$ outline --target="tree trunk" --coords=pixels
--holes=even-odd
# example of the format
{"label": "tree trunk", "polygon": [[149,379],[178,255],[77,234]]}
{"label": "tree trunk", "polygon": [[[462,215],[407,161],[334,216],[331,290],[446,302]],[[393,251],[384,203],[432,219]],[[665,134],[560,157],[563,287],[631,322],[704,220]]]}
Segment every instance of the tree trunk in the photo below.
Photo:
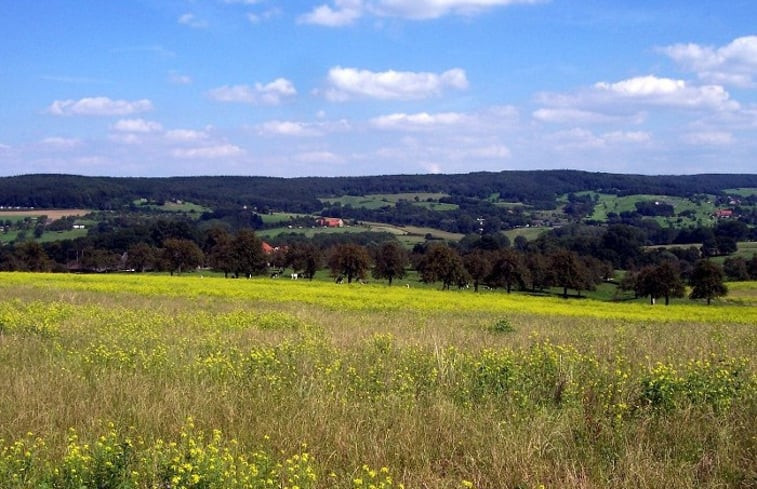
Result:
{"label": "tree trunk", "polygon": [[563,297],[566,298],[567,298],[567,287],[568,286],[564,287],[563,292]]}

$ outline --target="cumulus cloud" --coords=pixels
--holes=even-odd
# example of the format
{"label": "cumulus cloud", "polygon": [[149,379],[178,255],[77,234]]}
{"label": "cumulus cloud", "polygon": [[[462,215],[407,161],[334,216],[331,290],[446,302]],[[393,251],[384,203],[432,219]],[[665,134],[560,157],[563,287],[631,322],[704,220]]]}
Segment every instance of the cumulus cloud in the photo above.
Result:
{"label": "cumulus cloud", "polygon": [[451,112],[432,114],[423,112],[414,114],[397,113],[376,117],[370,121],[371,125],[379,129],[390,130],[420,130],[431,129],[441,126],[448,126],[458,124],[466,120],[467,116],[461,113]]}
{"label": "cumulus cloud", "polygon": [[192,79],[190,76],[181,74],[173,72],[169,74],[168,81],[173,84],[180,85],[188,85],[192,83]]}
{"label": "cumulus cloud", "polygon": [[177,158],[194,159],[213,159],[240,156],[245,153],[243,149],[233,144],[219,144],[219,145],[195,147],[193,148],[177,148],[172,151],[172,155]]}
{"label": "cumulus cloud", "polygon": [[328,99],[334,101],[344,101],[356,97],[366,97],[386,100],[393,99],[401,100],[420,99],[441,94],[444,89],[448,88],[463,90],[469,86],[465,71],[459,68],[451,69],[442,73],[389,71],[377,72],[337,66],[331,69],[328,74],[329,87],[324,94]]}
{"label": "cumulus cloud", "polygon": [[122,132],[145,133],[157,132],[162,130],[161,124],[153,121],[149,121],[140,118],[136,119],[122,119],[116,122],[113,126],[114,130]]}
{"label": "cumulus cloud", "polygon": [[186,25],[193,28],[207,28],[207,22],[198,18],[192,13],[185,13],[178,18],[177,21],[179,24]]}
{"label": "cumulus cloud", "polygon": [[53,137],[48,137],[41,140],[41,143],[46,146],[53,147],[59,149],[68,149],[73,148],[80,145],[81,141],[75,138]]}
{"label": "cumulus cloud", "polygon": [[330,27],[339,27],[352,24],[358,19],[366,15],[373,15],[381,17],[393,17],[418,20],[438,18],[447,15],[463,15],[468,16],[477,14],[487,9],[517,4],[532,4],[539,3],[544,0],[333,0],[332,4],[321,4],[308,13],[299,17],[299,22]]}
{"label": "cumulus cloud", "polygon": [[281,121],[275,120],[263,123],[257,126],[258,133],[262,135],[301,136],[317,136],[322,133],[312,124],[294,121]]}
{"label": "cumulus cloud", "polygon": [[293,97],[297,92],[292,82],[283,78],[279,78],[267,84],[256,83],[254,86],[246,85],[223,86],[213,89],[209,92],[209,96],[216,101],[227,102],[247,103],[255,105],[279,105],[283,99]]}
{"label": "cumulus cloud", "polygon": [[648,132],[640,131],[615,131],[596,134],[592,131],[582,128],[573,128],[568,130],[559,131],[548,136],[547,139],[554,143],[558,149],[595,149],[626,144],[638,144],[650,142],[652,138]]}
{"label": "cumulus cloud", "polygon": [[364,7],[361,0],[334,0],[334,7],[325,4],[316,7],[309,13],[302,15],[298,18],[298,23],[312,24],[330,27],[339,27],[352,24],[356,20],[362,16]]}
{"label": "cumulus cloud", "polygon": [[533,112],[534,118],[543,122],[566,123],[608,123],[613,122],[642,123],[646,118],[650,109],[692,110],[720,113],[735,112],[740,109],[740,104],[731,99],[730,95],[721,85],[695,85],[684,80],[667,78],[648,75],[612,82],[603,81],[573,93],[542,93],[537,96],[537,102],[544,106]]}
{"label": "cumulus cloud", "polygon": [[308,152],[304,152],[294,155],[295,160],[301,163],[314,164],[319,163],[340,164],[344,162],[344,160],[341,156],[329,151],[312,151]]}
{"label": "cumulus cloud", "polygon": [[208,134],[203,131],[192,130],[186,129],[173,129],[165,132],[165,138],[171,141],[180,142],[191,142],[196,141],[203,140],[208,138]]}
{"label": "cumulus cloud", "polygon": [[699,78],[709,82],[742,87],[754,87],[757,74],[757,36],[744,36],[736,39],[723,47],[704,46],[692,43],[686,44],[677,44],[661,48],[660,51],[672,59],[686,70],[696,73]]}
{"label": "cumulus cloud", "polygon": [[728,145],[734,142],[733,136],[730,132],[722,131],[704,131],[702,132],[696,132],[687,134],[682,137],[683,141],[688,144],[700,146],[717,146]]}
{"label": "cumulus cloud", "polygon": [[738,109],[738,103],[729,99],[730,95],[722,86],[716,85],[693,86],[682,80],[657,77],[653,75],[649,75],[627,79],[613,83],[603,82],[595,83],[594,88],[601,94],[607,94],[618,99],[635,100],[644,103],[656,105],[696,108],[727,109]]}
{"label": "cumulus cloud", "polygon": [[105,116],[111,116],[128,115],[152,110],[153,106],[151,101],[147,99],[142,99],[134,101],[120,100],[113,100],[107,97],[90,97],[77,100],[56,100],[47,109],[48,113],[59,116],[80,115]]}
{"label": "cumulus cloud", "polygon": [[643,118],[641,114],[636,114],[632,116],[607,114],[594,111],[568,107],[561,108],[544,108],[536,110],[532,114],[534,118],[543,122],[554,123],[599,123],[622,122],[628,122],[639,123]]}

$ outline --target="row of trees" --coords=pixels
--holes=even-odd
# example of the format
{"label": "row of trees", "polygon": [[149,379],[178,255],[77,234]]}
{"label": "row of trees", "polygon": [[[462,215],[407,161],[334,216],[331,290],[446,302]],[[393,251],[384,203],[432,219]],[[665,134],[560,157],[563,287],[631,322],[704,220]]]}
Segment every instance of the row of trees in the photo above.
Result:
{"label": "row of trees", "polygon": [[[668,306],[671,298],[680,298],[685,296],[685,286],[678,263],[673,261],[664,261],[658,264],[644,267],[638,271],[626,273],[620,285],[621,289],[633,291],[637,297],[649,296],[651,305],[655,303],[658,299],[663,298]],[[697,261],[690,275],[689,283],[692,287],[689,297],[693,299],[706,299],[709,305],[713,298],[727,295],[727,288],[724,283],[724,272],[721,266],[707,259]]]}

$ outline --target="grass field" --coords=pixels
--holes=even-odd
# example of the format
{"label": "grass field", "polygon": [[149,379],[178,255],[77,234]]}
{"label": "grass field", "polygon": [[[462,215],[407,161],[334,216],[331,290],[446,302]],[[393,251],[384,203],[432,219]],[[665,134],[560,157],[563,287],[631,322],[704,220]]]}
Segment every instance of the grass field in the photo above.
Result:
{"label": "grass field", "polygon": [[757,416],[757,334],[757,283],[743,283],[733,288],[740,301],[707,307],[696,303],[666,307],[458,292],[266,279],[243,280],[133,275],[65,275],[0,273],[0,487],[241,488],[520,488],[755,487],[754,420]]}
{"label": "grass field", "polygon": [[704,202],[699,205],[686,198],[662,195],[642,194],[623,196],[598,193],[599,200],[595,206],[594,212],[588,219],[603,221],[607,220],[607,214],[611,212],[618,214],[637,210],[634,203],[642,201],[657,201],[672,205],[676,216],[683,211],[691,211],[695,213],[694,218],[682,218],[679,223],[678,217],[666,218],[656,218],[661,225],[669,223],[684,225],[690,225],[696,223],[707,225],[712,225],[715,221],[712,215],[717,208],[711,202]]}
{"label": "grass field", "polygon": [[374,194],[359,196],[354,196],[348,195],[337,197],[321,198],[320,200],[327,205],[333,205],[337,202],[343,206],[349,205],[354,208],[377,209],[388,206],[393,206],[398,202],[402,200],[421,206],[440,211],[455,210],[459,206],[452,204],[439,203],[438,200],[449,195],[442,193],[428,193],[420,192],[418,193]]}

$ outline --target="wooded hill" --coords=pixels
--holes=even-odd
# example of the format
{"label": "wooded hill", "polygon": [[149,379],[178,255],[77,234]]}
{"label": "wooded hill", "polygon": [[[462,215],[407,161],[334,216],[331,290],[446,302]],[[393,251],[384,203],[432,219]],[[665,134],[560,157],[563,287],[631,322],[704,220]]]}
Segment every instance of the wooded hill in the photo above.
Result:
{"label": "wooded hill", "polygon": [[590,191],[619,195],[640,194],[658,194],[684,197],[699,194],[722,194],[725,189],[744,187],[757,187],[757,174],[717,174],[652,176],[599,173],[569,170],[547,170],[543,171],[508,171],[495,173],[483,172],[455,175],[401,175],[350,177],[317,177],[289,178],[222,176],[151,178],[90,177],[70,175],[47,174],[25,175],[0,178],[0,206],[50,208],[118,209],[132,205],[135,199],[145,198],[154,201],[182,199],[213,208],[241,205],[292,212],[312,213],[321,211],[324,206],[318,199],[346,195],[411,192],[428,192],[445,193],[456,199],[487,199],[496,194],[500,199],[549,209],[556,207],[559,196],[570,193]]}

